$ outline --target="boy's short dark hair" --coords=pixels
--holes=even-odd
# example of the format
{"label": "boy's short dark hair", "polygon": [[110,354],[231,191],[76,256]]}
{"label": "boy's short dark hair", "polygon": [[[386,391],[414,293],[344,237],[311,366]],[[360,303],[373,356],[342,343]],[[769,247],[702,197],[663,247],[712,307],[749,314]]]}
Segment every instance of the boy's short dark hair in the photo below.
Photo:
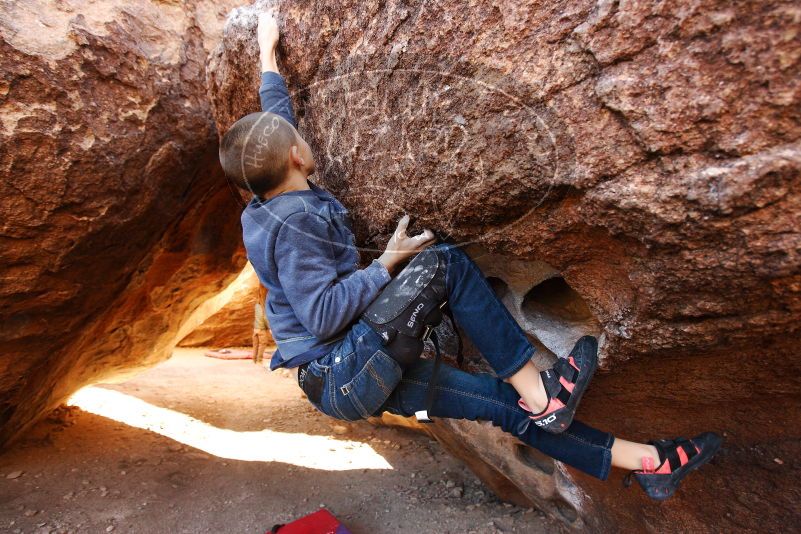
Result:
{"label": "boy's short dark hair", "polygon": [[219,153],[221,165],[227,177],[242,189],[250,191],[254,194],[260,196],[279,185],[286,178],[288,153],[292,145],[297,145],[296,131],[286,120],[276,114],[268,112],[259,112],[247,115],[236,122],[223,136],[220,144]]}

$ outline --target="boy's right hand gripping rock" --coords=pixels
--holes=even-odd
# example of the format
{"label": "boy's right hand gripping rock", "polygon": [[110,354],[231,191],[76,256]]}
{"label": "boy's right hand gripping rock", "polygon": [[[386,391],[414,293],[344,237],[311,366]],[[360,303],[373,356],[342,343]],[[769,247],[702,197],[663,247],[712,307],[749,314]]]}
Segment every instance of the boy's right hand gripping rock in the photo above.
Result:
{"label": "boy's right hand gripping rock", "polygon": [[260,54],[261,72],[278,72],[278,68],[276,60],[276,50],[280,34],[278,24],[272,10],[259,14],[257,30],[257,38]]}
{"label": "boy's right hand gripping rock", "polygon": [[436,241],[436,237],[431,230],[425,229],[420,235],[409,237],[407,234],[407,229],[411,218],[406,214],[400,220],[395,231],[389,241],[384,252],[378,259],[387,269],[390,273],[400,263],[406,259],[418,253]]}
{"label": "boy's right hand gripping rock", "polygon": [[278,42],[280,35],[279,29],[275,14],[272,10],[268,10],[259,14],[258,18],[257,33],[257,40],[263,52],[271,50],[275,48]]}

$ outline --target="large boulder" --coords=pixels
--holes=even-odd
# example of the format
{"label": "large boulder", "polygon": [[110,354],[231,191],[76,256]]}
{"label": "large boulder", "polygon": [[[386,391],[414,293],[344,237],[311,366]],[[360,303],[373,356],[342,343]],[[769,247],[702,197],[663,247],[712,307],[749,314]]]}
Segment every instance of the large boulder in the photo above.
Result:
{"label": "large boulder", "polygon": [[[433,227],[460,243],[471,243],[476,258],[507,305],[536,342],[544,359],[563,356],[578,336],[589,331],[602,337],[602,370],[584,403],[580,417],[630,438],[664,437],[708,428],[727,434],[727,448],[703,475],[689,478],[678,496],[663,507],[650,506],[638,490],[622,491],[518,450],[493,429],[476,423],[440,422],[433,432],[505,498],[538,505],[577,527],[729,530],[747,525],[778,528],[782,518],[801,519],[788,461],[799,454],[799,417],[794,404],[801,395],[797,342],[801,320],[801,97],[801,8],[793,1],[729,2],[724,0],[655,2],[563,1],[540,3],[368,1],[324,2],[276,2],[284,32],[279,62],[293,93],[301,131],[317,153],[317,182],[337,195],[351,211],[366,258],[379,251],[402,211],[415,215],[417,227]],[[209,63],[209,88],[218,127],[222,132],[240,116],[259,109],[255,15],[266,3],[235,10]]]}
{"label": "large boulder", "polygon": [[230,4],[207,1],[150,2],[106,0],[92,3],[22,0],[0,6],[0,167],[3,178],[0,182],[0,348],[0,444],[8,441],[76,389],[89,382],[166,359],[184,316],[210,295],[222,289],[244,264],[238,229],[239,202],[228,189],[216,160],[217,136],[206,96],[205,71],[208,51],[216,45]]}

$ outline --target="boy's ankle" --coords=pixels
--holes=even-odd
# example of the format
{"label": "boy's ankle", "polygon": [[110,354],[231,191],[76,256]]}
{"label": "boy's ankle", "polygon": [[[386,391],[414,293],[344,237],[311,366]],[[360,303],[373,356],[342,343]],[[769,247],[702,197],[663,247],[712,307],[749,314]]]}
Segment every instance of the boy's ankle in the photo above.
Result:
{"label": "boy's ankle", "polygon": [[537,388],[532,392],[527,392],[526,398],[524,400],[534,414],[543,412],[548,407],[548,397],[543,384],[541,380],[540,381]]}

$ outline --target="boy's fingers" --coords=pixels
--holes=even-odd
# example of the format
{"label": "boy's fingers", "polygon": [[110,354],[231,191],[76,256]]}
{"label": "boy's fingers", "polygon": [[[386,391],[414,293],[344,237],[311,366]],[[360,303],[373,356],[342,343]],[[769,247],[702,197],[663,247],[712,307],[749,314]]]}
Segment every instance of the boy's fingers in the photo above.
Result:
{"label": "boy's fingers", "polygon": [[426,241],[433,240],[435,236],[431,230],[425,229],[422,233],[418,235],[411,238],[412,239],[416,241]]}
{"label": "boy's fingers", "polygon": [[396,234],[405,235],[410,220],[410,216],[406,213],[399,221],[397,227]]}
{"label": "boy's fingers", "polygon": [[417,253],[421,252],[430,246],[434,244],[435,240],[431,240],[431,241],[423,243],[418,246],[415,251]]}
{"label": "boy's fingers", "polygon": [[429,237],[424,234],[421,234],[410,239],[414,240],[413,246],[416,252],[419,252],[436,242],[436,238],[432,233]]}

